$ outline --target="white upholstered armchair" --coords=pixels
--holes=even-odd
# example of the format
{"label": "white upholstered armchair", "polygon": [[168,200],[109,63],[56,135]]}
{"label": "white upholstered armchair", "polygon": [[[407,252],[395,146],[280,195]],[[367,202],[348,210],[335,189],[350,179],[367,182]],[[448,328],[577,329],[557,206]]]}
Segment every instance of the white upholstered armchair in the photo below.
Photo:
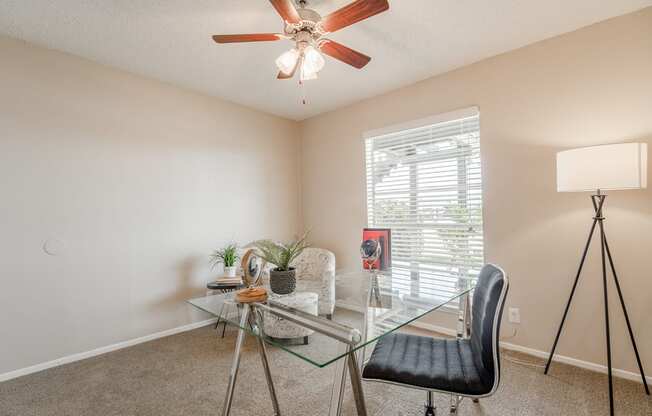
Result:
{"label": "white upholstered armchair", "polygon": [[314,292],[319,295],[319,302],[318,309],[319,315],[323,315],[329,318],[331,317],[335,306],[335,271],[336,263],[334,254],[326,249],[314,248],[306,248],[292,264],[296,268],[297,284],[297,290]]}
{"label": "white upholstered armchair", "polygon": [[[304,250],[291,265],[296,268],[297,284],[297,290],[317,293],[319,297],[318,308],[319,315],[325,316],[331,318],[335,305],[335,271],[336,265],[335,254],[325,249],[311,247]],[[263,272],[263,278],[267,287],[269,284],[269,270],[275,266],[271,264],[267,264]],[[238,254],[242,257],[247,249],[240,249]]]}

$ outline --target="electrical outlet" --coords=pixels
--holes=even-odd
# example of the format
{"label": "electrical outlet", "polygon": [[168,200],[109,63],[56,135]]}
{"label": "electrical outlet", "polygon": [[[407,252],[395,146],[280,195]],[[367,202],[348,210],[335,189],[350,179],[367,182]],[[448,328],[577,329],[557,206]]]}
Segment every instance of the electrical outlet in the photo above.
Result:
{"label": "electrical outlet", "polygon": [[509,310],[509,322],[515,324],[520,324],[520,310],[517,308],[510,307]]}

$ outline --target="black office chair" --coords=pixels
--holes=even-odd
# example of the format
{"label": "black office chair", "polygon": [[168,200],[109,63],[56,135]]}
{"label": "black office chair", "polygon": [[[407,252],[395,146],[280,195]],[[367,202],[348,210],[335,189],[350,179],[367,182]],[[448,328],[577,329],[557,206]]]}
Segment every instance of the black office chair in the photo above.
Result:
{"label": "black office chair", "polygon": [[499,339],[501,318],[509,284],[503,270],[494,265],[488,264],[482,268],[474,291],[471,314],[471,336],[467,339],[442,339],[398,333],[389,334],[379,340],[370,358],[363,371],[363,379],[370,381],[383,382],[427,391],[425,416],[434,416],[433,392],[451,393],[451,414],[455,414],[463,397],[471,398],[476,402],[480,398],[492,395],[498,387],[500,378]]}

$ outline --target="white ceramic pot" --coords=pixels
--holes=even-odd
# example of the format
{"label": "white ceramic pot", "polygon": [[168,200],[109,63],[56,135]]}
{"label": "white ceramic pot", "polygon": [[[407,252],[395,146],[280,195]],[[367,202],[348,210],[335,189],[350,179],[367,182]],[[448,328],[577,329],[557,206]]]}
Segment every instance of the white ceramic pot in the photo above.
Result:
{"label": "white ceramic pot", "polygon": [[225,265],[224,269],[224,273],[226,277],[236,277],[237,266],[226,267]]}

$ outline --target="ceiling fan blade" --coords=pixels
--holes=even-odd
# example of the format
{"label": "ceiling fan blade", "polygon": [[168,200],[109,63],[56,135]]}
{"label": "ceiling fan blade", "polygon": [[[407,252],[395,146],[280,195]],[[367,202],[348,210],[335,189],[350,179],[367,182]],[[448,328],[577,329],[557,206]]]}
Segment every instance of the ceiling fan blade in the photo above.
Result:
{"label": "ceiling fan blade", "polygon": [[325,39],[320,43],[319,47],[322,52],[332,57],[359,69],[363,68],[371,59],[370,57],[331,40]]}
{"label": "ceiling fan blade", "polygon": [[278,13],[283,19],[285,21],[289,23],[300,23],[301,19],[293,3],[293,0],[270,0],[270,1]]}
{"label": "ceiling fan blade", "polygon": [[229,43],[250,42],[275,41],[281,39],[282,35],[274,33],[260,33],[258,34],[242,34],[220,35],[215,35],[212,37],[215,42],[220,43]]}
{"label": "ceiling fan blade", "polygon": [[387,0],[357,0],[348,5],[339,9],[328,15],[322,20],[321,25],[322,29],[326,32],[334,32],[389,9],[389,4]]}
{"label": "ceiling fan blade", "polygon": [[293,78],[297,70],[302,62],[303,58],[301,55],[297,60],[293,69],[291,73],[287,74],[281,71],[280,70],[277,76],[277,79],[282,80],[289,79]]}

